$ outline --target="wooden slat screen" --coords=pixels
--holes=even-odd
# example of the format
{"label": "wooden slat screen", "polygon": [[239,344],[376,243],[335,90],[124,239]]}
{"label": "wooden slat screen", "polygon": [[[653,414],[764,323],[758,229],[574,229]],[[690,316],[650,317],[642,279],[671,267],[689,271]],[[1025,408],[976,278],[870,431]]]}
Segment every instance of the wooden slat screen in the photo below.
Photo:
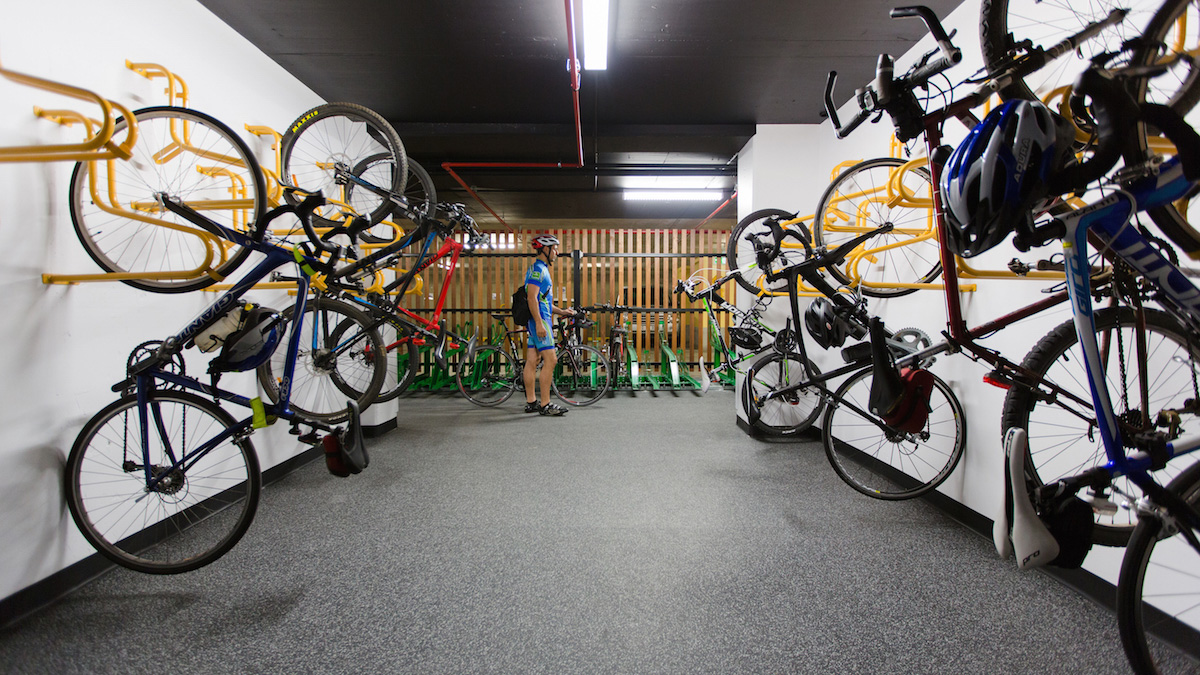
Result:
{"label": "wooden slat screen", "polygon": [[[538,234],[549,233],[560,239],[562,257],[553,265],[554,299],[559,306],[570,306],[576,299],[574,251],[579,251],[578,302],[585,307],[608,302],[648,310],[627,313],[622,317],[609,313],[595,313],[596,326],[585,333],[584,341],[598,346],[605,342],[614,321],[630,321],[630,341],[641,358],[652,364],[660,361],[660,327],[668,345],[686,362],[695,364],[702,356],[711,365],[713,356],[706,316],[701,310],[681,313],[654,311],[664,309],[702,310],[702,305],[672,292],[677,281],[703,269],[710,280],[728,271],[723,256],[729,231],[722,230],[551,230],[516,235],[506,232],[492,233],[495,249],[462,256],[447,293],[444,318],[450,328],[468,335],[478,325],[481,338],[494,336],[500,327],[489,312],[508,312],[512,292],[521,283],[533,256],[527,240]],[[423,272],[423,293],[406,297],[403,304],[412,311],[435,309],[449,261],[442,261]],[[736,284],[731,283],[722,289],[722,296],[733,302]],[[729,316],[717,314],[724,328],[729,323]]]}

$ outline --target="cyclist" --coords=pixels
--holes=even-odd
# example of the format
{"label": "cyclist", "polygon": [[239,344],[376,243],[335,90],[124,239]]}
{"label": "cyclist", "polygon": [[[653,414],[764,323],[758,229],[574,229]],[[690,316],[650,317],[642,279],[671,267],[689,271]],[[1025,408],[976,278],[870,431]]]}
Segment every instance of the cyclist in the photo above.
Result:
{"label": "cyclist", "polygon": [[[538,413],[545,416],[562,416],[568,411],[564,408],[549,401],[554,368],[557,361],[552,324],[553,315],[574,316],[574,309],[561,309],[553,306],[552,295],[553,288],[550,271],[558,255],[560,241],[549,233],[533,237],[531,244],[537,253],[535,260],[528,270],[525,281],[531,319],[527,325],[529,335],[526,358],[523,374],[527,402],[525,413]],[[540,385],[540,404],[535,393],[535,382]],[[536,371],[540,360],[542,369],[539,377]]]}

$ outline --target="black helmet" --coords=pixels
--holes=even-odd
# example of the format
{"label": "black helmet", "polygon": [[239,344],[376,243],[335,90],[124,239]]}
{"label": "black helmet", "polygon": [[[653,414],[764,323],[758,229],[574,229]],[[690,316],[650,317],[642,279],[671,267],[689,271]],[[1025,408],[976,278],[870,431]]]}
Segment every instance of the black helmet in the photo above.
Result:
{"label": "black helmet", "polygon": [[220,354],[210,362],[209,372],[240,372],[254,369],[270,358],[280,341],[280,332],[279,325],[282,320],[278,312],[269,308],[251,305],[246,305],[232,311],[241,313],[241,320],[238,329],[228,335],[224,341]]}
{"label": "black helmet", "polygon": [[845,341],[848,334],[856,331],[847,321],[837,314],[833,305],[827,298],[819,297],[811,302],[805,312],[805,324],[808,332],[819,346],[828,350],[831,346],[840,347]]}

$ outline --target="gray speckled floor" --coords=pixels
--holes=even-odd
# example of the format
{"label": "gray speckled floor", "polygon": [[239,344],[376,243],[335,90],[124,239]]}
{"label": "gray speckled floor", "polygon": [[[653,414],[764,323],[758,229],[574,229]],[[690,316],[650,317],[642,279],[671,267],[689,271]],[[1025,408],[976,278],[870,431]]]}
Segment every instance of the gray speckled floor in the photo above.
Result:
{"label": "gray speckled floor", "polygon": [[229,555],[205,569],[172,578],[115,570],[0,634],[0,671],[7,673],[435,672],[440,673],[1128,673],[1112,614],[1041,573],[1021,573],[995,556],[990,543],[921,502],[887,503],[867,499],[838,482],[817,443],[767,444],[753,440],[735,427],[732,392],[712,391],[708,395],[623,393],[557,420],[522,414],[520,401],[482,410],[457,397],[420,396],[406,400],[398,430],[371,442],[372,464],[361,476],[337,480],[313,462],[267,489],[250,532]]}

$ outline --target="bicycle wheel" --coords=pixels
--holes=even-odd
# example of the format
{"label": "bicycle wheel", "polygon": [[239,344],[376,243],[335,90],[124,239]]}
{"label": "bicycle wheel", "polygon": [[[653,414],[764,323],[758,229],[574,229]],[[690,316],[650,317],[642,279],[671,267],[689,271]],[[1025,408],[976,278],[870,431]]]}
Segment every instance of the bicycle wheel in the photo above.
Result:
{"label": "bicycle wheel", "polygon": [[[885,298],[910,294],[919,289],[901,287],[896,284],[929,283],[941,275],[940,248],[934,225],[930,176],[926,167],[909,170],[889,189],[889,183],[906,160],[895,158],[877,158],[861,162],[843,171],[828,187],[819,201],[812,229],[814,247],[830,250],[855,237],[889,223],[896,229],[863,242],[862,248],[871,253],[854,263],[848,259],[845,265],[853,265],[859,279],[868,283],[860,286],[864,295]],[[842,284],[849,285],[855,280],[846,268],[835,266],[826,269]],[[902,201],[901,188],[909,199],[930,200],[929,208]]]}
{"label": "bicycle wheel", "polygon": [[569,405],[584,406],[594,403],[607,394],[612,384],[609,362],[598,349],[585,345],[576,345],[569,348],[558,351],[552,384],[552,390],[556,396]]}
{"label": "bicycle wheel", "polygon": [[504,402],[517,390],[522,374],[519,363],[509,354],[501,348],[491,345],[478,348],[469,362],[461,362],[455,376],[459,391],[470,401],[479,406],[492,407]]}
{"label": "bicycle wheel", "polygon": [[961,405],[946,383],[936,376],[929,403],[930,411],[925,427],[918,433],[905,433],[891,429],[869,411],[868,405],[874,369],[868,367],[852,375],[837,390],[824,421],[822,436],[827,457],[838,476],[854,489],[870,497],[886,500],[910,499],[928,493],[947,479],[960,461],[966,441],[966,421]]}
{"label": "bicycle wheel", "polygon": [[[291,385],[290,408],[304,417],[329,422],[341,422],[349,417],[348,399],[354,400],[363,411],[374,402],[386,375],[387,361],[384,345],[370,318],[358,309],[341,301],[325,297],[317,297],[308,299],[300,327],[299,348]],[[288,349],[281,347],[257,369],[259,380],[270,399],[277,403],[280,397],[279,384],[285,370]],[[295,330],[293,305],[282,312],[283,317]]]}
{"label": "bicycle wheel", "polygon": [[1082,43],[1078,49],[1056,60],[1030,75],[1014,78],[1011,84],[1000,91],[1001,98],[1034,100],[1041,98],[1057,87],[1070,85],[1093,57],[1106,52],[1118,52],[1125,41],[1139,36],[1155,12],[1156,6],[1146,3],[1130,8],[1130,4],[1108,0],[983,0],[980,11],[980,41],[984,62],[990,70],[1003,63],[1015,44],[1028,39],[1035,46],[1048,48],[1077,33],[1090,23],[1104,19],[1113,8],[1127,8],[1131,10],[1123,22],[1107,28],[1097,36]]}
{"label": "bicycle wheel", "polygon": [[[1120,635],[1130,665],[1136,673],[1171,672],[1172,659],[1180,666],[1194,663],[1167,648],[1160,641],[1148,639],[1147,632],[1159,633],[1168,639],[1178,636],[1179,647],[1188,647],[1195,629],[1188,629],[1200,622],[1200,573],[1200,553],[1188,543],[1182,531],[1189,528],[1193,538],[1200,537],[1200,529],[1190,528],[1179,519],[1173,519],[1166,526],[1161,518],[1147,518],[1135,528],[1125,552],[1117,586],[1116,610]],[[1185,501],[1195,513],[1200,511],[1200,462],[1188,468],[1168,484],[1167,490]]]}
{"label": "bicycle wheel", "polygon": [[[1049,396],[1020,387],[1010,388],[1003,407],[1002,429],[1017,427],[1027,431],[1029,477],[1037,486],[1107,463],[1106,453],[1095,430],[1088,378],[1077,347],[1078,340],[1073,321],[1067,320],[1039,341],[1021,364],[1044,379],[1090,403],[1083,410],[1069,411],[1066,403],[1048,402]],[[1186,412],[1185,400],[1195,397],[1193,378],[1200,353],[1200,339],[1193,337],[1190,351],[1187,331],[1165,312],[1145,309],[1147,352],[1147,363],[1140,368],[1134,342],[1138,326],[1135,312],[1128,307],[1099,309],[1094,316],[1102,351],[1107,343],[1105,378],[1117,418],[1132,426],[1153,427],[1161,410],[1180,410],[1183,435],[1200,431],[1200,419]],[[1097,515],[1094,542],[1109,546],[1124,546],[1136,522],[1135,509],[1120,509],[1113,515]],[[1129,479],[1117,478],[1113,486],[1136,501],[1142,493]],[[1138,384],[1142,373],[1146,373],[1151,410],[1142,411]],[[1178,459],[1153,476],[1163,483],[1180,470]],[[1148,424],[1142,425],[1142,413],[1147,413]]]}
{"label": "bicycle wheel", "polygon": [[420,362],[419,347],[413,340],[414,333],[410,328],[399,322],[388,321],[379,328],[380,336],[387,354],[386,374],[376,402],[385,402],[396,398],[406,390],[414,380]]}
{"label": "bicycle wheel", "polygon": [[[808,375],[798,355],[773,353],[753,364],[742,381],[740,393],[749,424],[756,430],[771,436],[788,436],[804,431],[811,427],[820,415],[824,407],[823,397],[814,390],[807,388],[787,394],[781,397],[765,400],[765,396],[806,380]],[[809,364],[815,376],[821,373],[810,360]]]}
{"label": "bicycle wheel", "polygon": [[[380,155],[391,158],[389,171],[386,162],[377,164],[371,175],[380,181],[372,184],[398,194],[404,192],[408,178],[407,158],[402,141],[392,126],[379,114],[363,106],[351,103],[326,103],[307,111],[291,124],[281,140],[280,149],[282,172],[281,183],[309,191],[321,190],[325,197],[353,207],[358,214],[370,219],[372,224],[378,223],[392,212],[393,202],[360,187],[345,194],[335,179],[335,167],[340,166],[351,172],[365,160]],[[318,209],[314,215],[314,225],[327,226],[341,222],[344,206],[332,203]],[[299,202],[299,198],[285,193],[285,198],[291,203]]]}
{"label": "bicycle wheel", "polygon": [[[437,193],[431,177],[416,161],[408,158],[408,177],[402,194],[410,208],[428,215],[432,215],[437,204]],[[352,171],[356,175],[360,176],[374,184],[380,184],[389,179],[394,169],[394,163],[390,154],[380,153],[360,162]],[[391,226],[381,225],[364,231],[360,236],[360,240],[366,243],[381,244],[391,243],[398,234]],[[373,199],[373,194],[350,183],[346,188],[347,201],[358,211],[369,210],[369,206],[360,204],[364,193]],[[406,219],[398,209],[392,216],[397,223]]]}
{"label": "bicycle wheel", "polygon": [[[774,293],[785,293],[787,289],[787,281],[782,279],[775,282],[767,282],[757,264],[756,254],[753,245],[752,235],[767,235],[760,240],[767,243],[774,241],[770,235],[770,230],[765,221],[772,219],[780,221],[793,219],[794,214],[778,209],[765,209],[752,213],[737,223],[733,229],[727,242],[727,263],[732,270],[741,270],[736,278],[739,285],[748,292],[756,295],[765,290]],[[800,261],[807,258],[807,253],[800,244],[789,238],[780,252],[780,258],[772,263],[774,269],[786,266],[789,260]],[[801,230],[805,239],[810,236],[804,224],[796,224],[788,227]]]}
{"label": "bicycle wheel", "polygon": [[[64,475],[64,490],[71,515],[84,537],[105,557],[126,568],[150,574],[172,574],[190,571],[211,563],[230,550],[245,533],[254,516],[262,486],[257,456],[249,439],[236,433],[211,443],[237,424],[230,415],[211,401],[184,391],[151,391],[147,404],[150,415],[148,456],[141,453],[140,420],[136,394],[127,395],[100,411],[82,428],[67,459]],[[162,479],[149,490],[147,473]]]}
{"label": "bicycle wheel", "polygon": [[[74,229],[87,254],[107,273],[150,273],[161,277],[122,280],[130,286],[157,293],[180,293],[204,288],[229,275],[244,261],[250,250],[207,232],[164,209],[156,198],[161,194],[184,203],[220,225],[256,236],[268,202],[263,174],[254,156],[241,137],[219,121],[200,112],[174,107],[155,107],[135,111],[138,136],[131,159],[76,163],[70,182],[70,214]],[[123,133],[127,120],[117,120],[118,133]]]}

